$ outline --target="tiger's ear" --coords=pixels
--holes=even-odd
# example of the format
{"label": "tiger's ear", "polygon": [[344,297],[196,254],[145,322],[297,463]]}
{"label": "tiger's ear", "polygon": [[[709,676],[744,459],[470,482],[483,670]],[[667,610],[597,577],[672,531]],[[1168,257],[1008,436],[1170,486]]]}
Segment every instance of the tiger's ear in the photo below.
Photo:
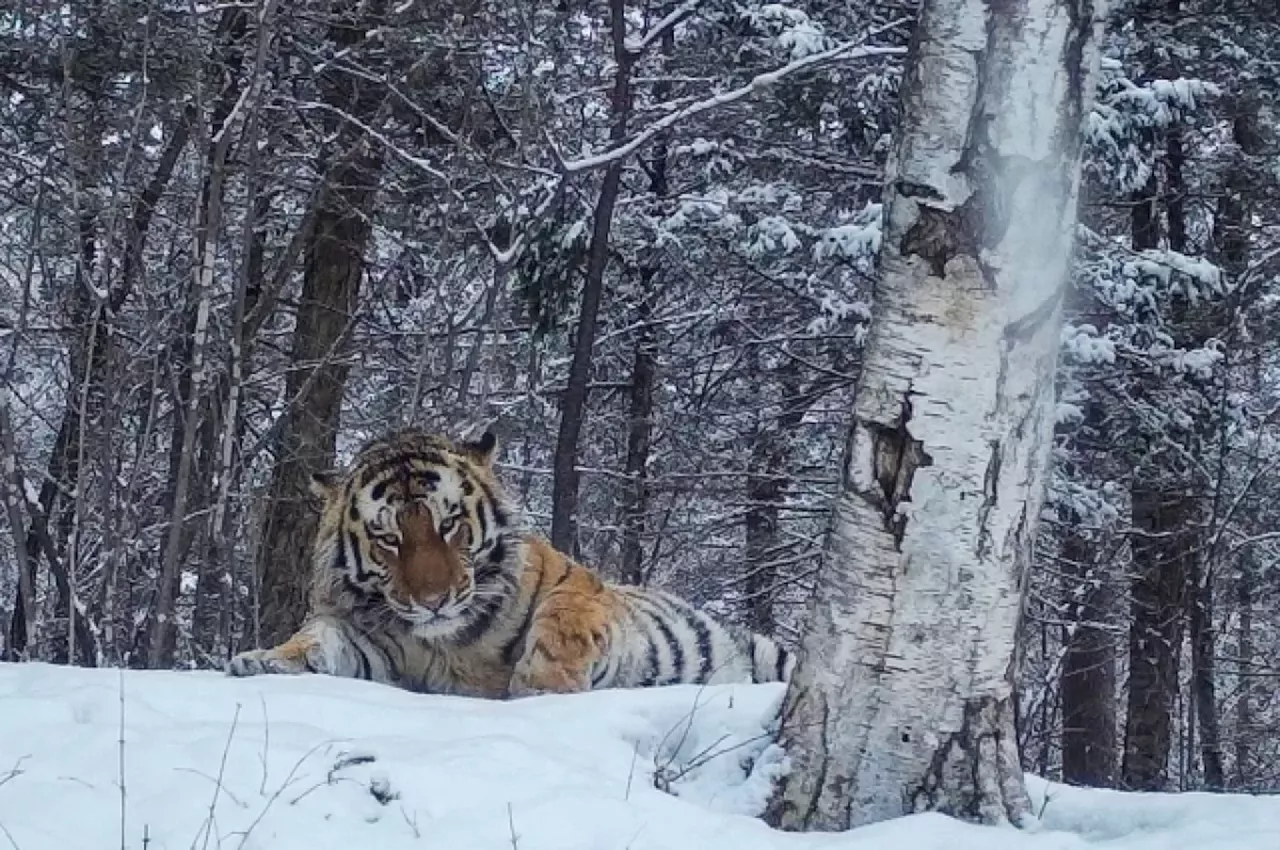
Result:
{"label": "tiger's ear", "polygon": [[340,477],[338,473],[330,471],[316,472],[311,475],[309,483],[310,492],[317,497],[325,501],[335,498],[339,495]]}
{"label": "tiger's ear", "polygon": [[497,447],[497,438],[491,430],[486,430],[477,440],[464,442],[462,446],[464,451],[486,466],[491,466]]}

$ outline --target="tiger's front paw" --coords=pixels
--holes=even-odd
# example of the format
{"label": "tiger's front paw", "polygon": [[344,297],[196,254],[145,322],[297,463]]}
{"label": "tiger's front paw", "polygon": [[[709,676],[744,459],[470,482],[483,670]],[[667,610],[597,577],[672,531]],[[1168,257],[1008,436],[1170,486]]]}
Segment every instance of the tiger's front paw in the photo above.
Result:
{"label": "tiger's front paw", "polygon": [[544,665],[530,665],[521,663],[516,666],[508,686],[508,699],[514,699],[549,694],[561,694],[583,692],[589,690],[589,684],[580,677],[559,669],[551,669]]}
{"label": "tiger's front paw", "polygon": [[508,699],[517,699],[545,694],[551,692],[547,689],[533,686],[527,679],[514,675],[508,686]]}
{"label": "tiger's front paw", "polygon": [[227,665],[226,672],[232,676],[242,677],[267,674],[298,674],[309,672],[304,656],[289,656],[276,649],[256,649],[240,653],[233,657]]}

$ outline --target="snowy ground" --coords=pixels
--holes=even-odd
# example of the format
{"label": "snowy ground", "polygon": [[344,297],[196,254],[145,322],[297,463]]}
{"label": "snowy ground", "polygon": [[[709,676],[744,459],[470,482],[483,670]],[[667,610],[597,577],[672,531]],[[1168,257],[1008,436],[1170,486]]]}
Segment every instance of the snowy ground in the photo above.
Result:
{"label": "snowy ground", "polygon": [[[508,703],[419,696],[368,683],[313,676],[233,680],[214,673],[129,672],[124,674],[123,837],[120,784],[121,674],[115,671],[0,664],[0,846],[26,850],[246,848],[277,850],[444,848],[448,850],[695,850],[1077,850],[1280,850],[1280,798],[1136,795],[1066,789],[1031,780],[1043,820],[1035,833],[976,827],[927,814],[836,835],[776,834],[755,818],[779,761],[760,728],[781,699],[782,686],[688,687],[539,698]],[[674,796],[654,789],[654,772],[670,777]]]}

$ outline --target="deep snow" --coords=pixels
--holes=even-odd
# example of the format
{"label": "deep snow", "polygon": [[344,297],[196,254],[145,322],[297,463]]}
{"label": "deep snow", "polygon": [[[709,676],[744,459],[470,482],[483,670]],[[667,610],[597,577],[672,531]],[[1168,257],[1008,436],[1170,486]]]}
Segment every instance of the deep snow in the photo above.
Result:
{"label": "deep snow", "polygon": [[[369,683],[315,676],[230,679],[219,674],[69,669],[36,664],[0,664],[0,845],[28,850],[238,848],[281,850],[440,848],[464,850],[704,850],[1079,850],[1277,850],[1280,846],[1280,798],[1204,795],[1138,795],[1070,789],[1030,779],[1042,822],[1036,831],[976,827],[935,815],[914,816],[842,834],[798,835],[776,833],[754,818],[782,761],[763,730],[782,696],[782,685],[682,687],[537,698],[508,703],[416,695]],[[121,836],[120,719],[122,681],[124,696],[124,828]],[[654,788],[655,771],[668,779],[674,796]]]}

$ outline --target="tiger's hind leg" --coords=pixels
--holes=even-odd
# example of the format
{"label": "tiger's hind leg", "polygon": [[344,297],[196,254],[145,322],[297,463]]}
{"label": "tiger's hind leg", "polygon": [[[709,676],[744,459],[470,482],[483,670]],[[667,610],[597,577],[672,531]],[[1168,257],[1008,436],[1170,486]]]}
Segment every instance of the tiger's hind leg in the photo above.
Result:
{"label": "tiger's hind leg", "polygon": [[268,674],[287,674],[318,673],[342,677],[387,680],[390,672],[383,653],[356,633],[355,627],[336,618],[322,615],[309,619],[295,635],[276,647],[242,652],[233,657],[226,668],[230,675],[240,677]]}

